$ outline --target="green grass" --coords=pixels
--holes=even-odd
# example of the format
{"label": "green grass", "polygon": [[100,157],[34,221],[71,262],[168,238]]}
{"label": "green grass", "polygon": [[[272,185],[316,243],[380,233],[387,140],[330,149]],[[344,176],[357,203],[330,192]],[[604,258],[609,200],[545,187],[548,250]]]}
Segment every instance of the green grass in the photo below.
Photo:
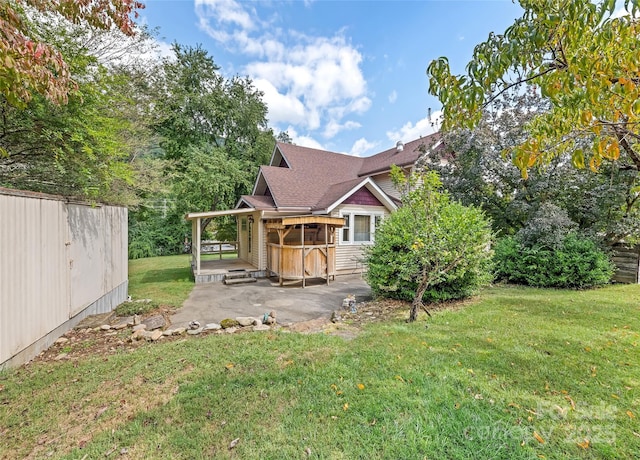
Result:
{"label": "green grass", "polygon": [[194,287],[194,283],[190,267],[190,254],[129,260],[129,294],[134,299],[151,299],[154,304],[170,305],[180,307]]}
{"label": "green grass", "polygon": [[[369,325],[353,340],[322,334],[263,333],[209,336],[146,346],[135,350],[81,361],[37,364],[0,374],[0,457],[104,458],[106,453],[127,449],[127,458],[204,458],[299,459],[310,449],[310,458],[337,459],[501,458],[505,459],[634,458],[640,450],[640,356],[640,286],[616,286],[590,291],[568,291],[510,287],[492,288],[462,309],[434,312],[431,319],[409,324],[399,319]],[[241,438],[234,450],[227,449],[234,438]]]}

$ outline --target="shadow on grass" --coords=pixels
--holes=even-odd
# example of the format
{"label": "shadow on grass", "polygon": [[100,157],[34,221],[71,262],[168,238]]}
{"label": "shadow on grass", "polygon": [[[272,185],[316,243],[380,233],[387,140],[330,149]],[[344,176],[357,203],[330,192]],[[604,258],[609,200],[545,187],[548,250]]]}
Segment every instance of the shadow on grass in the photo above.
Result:
{"label": "shadow on grass", "polygon": [[193,281],[194,279],[190,269],[188,268],[166,268],[168,269],[148,270],[140,280],[140,283],[156,283],[161,282],[184,281]]}

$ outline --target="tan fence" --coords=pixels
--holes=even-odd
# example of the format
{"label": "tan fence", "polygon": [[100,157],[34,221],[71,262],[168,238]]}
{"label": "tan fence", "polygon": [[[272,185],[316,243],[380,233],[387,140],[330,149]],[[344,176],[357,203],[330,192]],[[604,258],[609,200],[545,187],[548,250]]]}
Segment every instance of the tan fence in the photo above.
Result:
{"label": "tan fence", "polygon": [[61,335],[89,314],[109,312],[127,298],[127,209],[122,207],[91,205],[69,202],[59,197],[0,188],[0,368],[25,362],[49,346]]}

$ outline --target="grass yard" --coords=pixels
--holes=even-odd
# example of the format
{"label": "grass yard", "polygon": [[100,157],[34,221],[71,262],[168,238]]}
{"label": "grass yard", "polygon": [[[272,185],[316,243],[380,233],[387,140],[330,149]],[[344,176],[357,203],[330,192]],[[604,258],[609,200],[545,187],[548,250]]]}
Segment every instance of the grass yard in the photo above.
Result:
{"label": "grass yard", "polygon": [[[433,318],[405,324],[406,310],[400,316],[368,325],[352,340],[326,334],[300,334],[280,332],[212,335],[147,345],[127,353],[117,353],[74,362],[35,363],[0,375],[0,458],[66,458],[73,459],[118,458],[358,459],[457,459],[500,458],[504,459],[635,458],[640,450],[640,286],[614,286],[591,291],[566,291],[496,286],[463,307],[433,312]],[[236,446],[229,450],[230,442],[239,438]]]}
{"label": "grass yard", "polygon": [[152,299],[155,304],[162,304],[180,307],[193,288],[194,284],[190,266],[190,254],[177,255],[129,260],[129,293],[133,299]]}

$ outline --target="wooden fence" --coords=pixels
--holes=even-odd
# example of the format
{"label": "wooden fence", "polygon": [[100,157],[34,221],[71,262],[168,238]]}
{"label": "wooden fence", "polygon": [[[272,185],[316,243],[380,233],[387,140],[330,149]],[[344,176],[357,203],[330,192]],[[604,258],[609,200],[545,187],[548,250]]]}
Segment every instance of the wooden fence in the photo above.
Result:
{"label": "wooden fence", "polygon": [[616,267],[616,271],[613,277],[613,281],[621,283],[627,283],[636,284],[640,283],[639,275],[640,271],[640,245],[631,246],[619,244],[614,246],[614,250],[612,259]]}

